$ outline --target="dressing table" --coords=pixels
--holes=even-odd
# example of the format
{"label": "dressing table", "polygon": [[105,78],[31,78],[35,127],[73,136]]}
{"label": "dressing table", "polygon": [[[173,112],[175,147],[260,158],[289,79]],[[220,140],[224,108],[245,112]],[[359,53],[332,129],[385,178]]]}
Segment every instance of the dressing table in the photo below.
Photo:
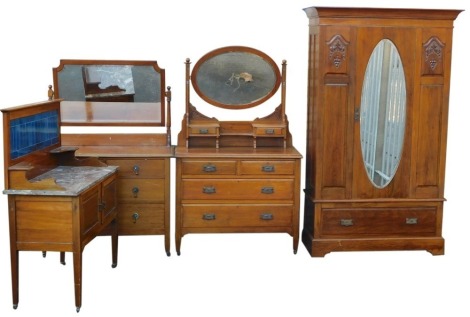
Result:
{"label": "dressing table", "polygon": [[[231,46],[217,49],[206,54],[190,69],[190,59],[186,60],[186,109],[175,150],[176,170],[175,239],[177,254],[180,255],[181,241],[183,236],[190,233],[246,233],[283,232],[293,236],[293,253],[297,252],[299,237],[300,165],[301,154],[293,147],[285,107],[286,61],[282,65],[282,74],[272,59],[261,51],[249,47]],[[214,106],[223,110],[239,112],[251,107],[264,105],[281,86],[281,104],[265,117],[248,121],[222,120],[202,114],[190,101],[191,87],[210,106]]]}

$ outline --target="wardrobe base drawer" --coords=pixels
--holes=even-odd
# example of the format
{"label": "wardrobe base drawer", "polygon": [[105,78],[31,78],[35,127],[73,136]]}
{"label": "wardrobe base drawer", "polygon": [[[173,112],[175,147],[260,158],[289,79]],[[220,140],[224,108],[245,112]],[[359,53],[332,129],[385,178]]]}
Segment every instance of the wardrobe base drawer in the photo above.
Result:
{"label": "wardrobe base drawer", "polygon": [[284,205],[222,205],[195,205],[188,204],[182,206],[183,213],[182,216],[182,227],[253,227],[276,226],[292,226],[293,222],[293,206],[288,204]]}
{"label": "wardrobe base drawer", "polygon": [[354,209],[328,208],[322,208],[321,215],[320,231],[319,235],[323,237],[328,236],[387,235],[424,235],[426,236],[435,235],[438,229],[437,224],[437,217],[438,213],[436,207],[422,207],[406,208],[399,207],[395,208],[358,208]]}

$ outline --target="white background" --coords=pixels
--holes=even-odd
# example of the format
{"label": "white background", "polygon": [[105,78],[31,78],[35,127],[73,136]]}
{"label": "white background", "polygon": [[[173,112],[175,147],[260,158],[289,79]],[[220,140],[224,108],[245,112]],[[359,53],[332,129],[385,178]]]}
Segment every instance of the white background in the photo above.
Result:
{"label": "white background", "polygon": [[[117,268],[111,269],[110,237],[98,237],[85,248],[83,266],[83,303],[80,316],[232,316],[466,316],[470,315],[469,295],[470,281],[469,236],[470,216],[468,204],[470,171],[468,167],[469,105],[467,98],[469,65],[468,34],[470,27],[468,0],[425,1],[397,0],[389,1],[291,0],[258,1],[252,0],[212,1],[207,0],[127,1],[73,1],[1,1],[0,9],[0,108],[46,100],[47,86],[52,83],[52,68],[58,65],[60,59],[120,59],[155,60],[166,70],[167,82],[172,88],[172,138],[175,145],[184,111],[184,60],[189,57],[194,62],[210,50],[229,45],[251,46],[267,53],[280,65],[283,59],[287,60],[287,110],[295,147],[305,156],[308,20],[302,9],[311,6],[336,6],[468,9],[455,20],[450,105],[445,206],[443,232],[446,242],[446,255],[434,256],[424,251],[330,253],[325,258],[311,258],[301,242],[297,256],[292,253],[292,238],[286,234],[261,234],[187,235],[182,239],[182,256],[176,256],[172,229],[172,256],[165,255],[162,236],[121,237],[119,241],[119,263]],[[0,195],[0,316],[77,316],[74,303],[72,255],[67,253],[67,266],[60,265],[58,254],[50,252],[45,259],[37,252],[20,252],[20,302],[17,310],[12,310],[7,206],[6,195]],[[244,119],[250,120],[262,115],[267,110],[257,109],[244,113]],[[196,107],[204,112],[204,106],[192,98]],[[302,168],[302,187],[304,187],[304,168]],[[303,194],[300,223],[302,228]],[[229,118],[238,115],[229,110]]]}

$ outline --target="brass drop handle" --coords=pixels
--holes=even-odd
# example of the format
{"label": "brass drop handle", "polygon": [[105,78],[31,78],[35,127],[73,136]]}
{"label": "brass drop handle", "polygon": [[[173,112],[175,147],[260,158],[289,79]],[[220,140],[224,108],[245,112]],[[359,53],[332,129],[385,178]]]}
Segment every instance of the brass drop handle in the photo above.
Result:
{"label": "brass drop handle", "polygon": [[264,172],[274,172],[275,170],[275,169],[274,165],[263,165],[261,169],[263,173]]}
{"label": "brass drop handle", "polygon": [[140,167],[138,165],[134,165],[133,167],[133,171],[135,175],[139,175],[140,171]]}
{"label": "brass drop handle", "polygon": [[271,213],[264,213],[260,215],[260,219],[263,220],[273,220],[274,218],[273,214]]}
{"label": "brass drop handle", "polygon": [[274,134],[274,129],[270,128],[266,129],[265,130],[265,134],[271,135]]}
{"label": "brass drop handle", "polygon": [[215,165],[211,164],[207,164],[203,166],[203,171],[207,173],[210,172],[216,172],[216,170],[217,170]]}
{"label": "brass drop handle", "polygon": [[200,130],[199,128],[199,133],[202,134],[208,134],[209,132],[210,131],[206,128],[201,128]]}
{"label": "brass drop handle", "polygon": [[274,192],[274,187],[271,187],[267,186],[269,187],[264,187],[261,189],[261,193],[264,194],[273,194]]}
{"label": "brass drop handle", "polygon": [[215,220],[216,218],[216,214],[212,213],[204,213],[202,217],[203,220]]}
{"label": "brass drop handle", "polygon": [[416,218],[406,218],[406,224],[409,225],[414,225],[418,224],[418,219]]}
{"label": "brass drop handle", "polygon": [[353,219],[341,219],[340,222],[341,226],[353,226],[354,222],[353,224]]}
{"label": "brass drop handle", "polygon": [[136,198],[138,197],[139,189],[138,187],[133,187],[132,189],[133,197]]}
{"label": "brass drop handle", "polygon": [[133,220],[134,225],[140,217],[139,213],[135,212],[132,216]]}
{"label": "brass drop handle", "polygon": [[212,194],[216,193],[216,188],[212,186],[204,186],[202,190],[203,193],[206,194]]}

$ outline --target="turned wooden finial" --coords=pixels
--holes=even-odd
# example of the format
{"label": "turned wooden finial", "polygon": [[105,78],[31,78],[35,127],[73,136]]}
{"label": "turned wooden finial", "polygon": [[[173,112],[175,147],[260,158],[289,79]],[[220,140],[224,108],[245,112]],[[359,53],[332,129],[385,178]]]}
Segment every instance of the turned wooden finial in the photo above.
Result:
{"label": "turned wooden finial", "polygon": [[52,100],[54,97],[54,92],[52,88],[52,85],[49,85],[48,88],[48,100]]}

